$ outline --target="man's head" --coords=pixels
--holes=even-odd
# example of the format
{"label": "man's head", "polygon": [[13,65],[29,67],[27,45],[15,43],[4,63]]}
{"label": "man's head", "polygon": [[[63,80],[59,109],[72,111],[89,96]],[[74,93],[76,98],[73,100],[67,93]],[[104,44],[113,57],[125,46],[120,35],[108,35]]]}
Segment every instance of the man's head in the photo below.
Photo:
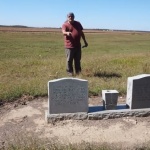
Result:
{"label": "man's head", "polygon": [[74,17],[75,19],[74,13],[71,12],[67,14],[67,19],[69,23],[73,23],[74,21]]}

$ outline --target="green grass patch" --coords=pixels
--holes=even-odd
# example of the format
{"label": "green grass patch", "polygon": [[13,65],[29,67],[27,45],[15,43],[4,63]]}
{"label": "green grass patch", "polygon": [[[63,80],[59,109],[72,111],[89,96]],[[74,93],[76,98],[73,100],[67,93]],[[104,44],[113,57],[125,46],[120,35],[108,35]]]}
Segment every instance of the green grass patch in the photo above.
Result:
{"label": "green grass patch", "polygon": [[[47,95],[47,82],[52,79],[66,77],[66,73],[65,68],[66,62],[64,46],[62,33],[56,32],[0,32],[0,96],[0,100],[13,100],[25,94],[33,96],[43,96]],[[127,78],[130,76],[134,76],[140,74],[150,73],[150,60],[149,62],[150,54],[150,33],[138,33],[114,32],[102,33],[104,32],[92,34],[90,33],[85,33],[89,46],[86,48],[82,49],[82,75],[78,77],[88,80],[89,91],[89,95],[101,95],[101,90],[108,89],[114,89],[118,90],[120,95],[126,95]]]}

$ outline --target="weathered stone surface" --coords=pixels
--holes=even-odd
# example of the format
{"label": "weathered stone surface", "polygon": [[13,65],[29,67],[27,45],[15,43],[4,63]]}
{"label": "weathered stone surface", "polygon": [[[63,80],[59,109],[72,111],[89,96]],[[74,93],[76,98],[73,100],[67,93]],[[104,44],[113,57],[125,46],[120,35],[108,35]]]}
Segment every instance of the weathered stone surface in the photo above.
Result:
{"label": "weathered stone surface", "polygon": [[88,118],[88,114],[86,113],[69,113],[55,114],[48,114],[47,110],[45,113],[45,120],[47,123],[56,122],[54,121],[68,120],[72,119],[73,120],[84,120]]}
{"label": "weathered stone surface", "polygon": [[127,84],[127,96],[126,103],[129,107],[131,109],[149,108],[150,108],[150,74],[143,74],[141,75],[134,76],[132,77],[128,77]]}
{"label": "weathered stone surface", "polygon": [[76,113],[83,112],[87,113],[88,111],[88,84],[87,80],[84,80],[76,78],[62,78],[60,79],[52,80],[48,82],[48,110],[49,114],[53,114],[68,113]]}
{"label": "weathered stone surface", "polygon": [[104,110],[96,112],[90,113],[74,113],[66,114],[68,113],[60,114],[48,114],[48,113],[46,110],[45,121],[48,123],[52,123],[56,121],[67,120],[71,120],[69,119],[76,120],[86,120],[84,119],[93,120],[97,120],[108,119],[112,119],[126,117],[146,117],[150,116],[150,108],[146,108],[144,109],[131,109],[133,110],[129,109],[115,110]]}
{"label": "weathered stone surface", "polygon": [[129,109],[126,109],[122,110],[113,110],[109,111],[111,110],[99,112],[93,113],[89,113],[88,115],[88,119],[91,120],[96,120],[107,119],[111,119],[125,117],[133,117],[131,116],[140,117],[145,117],[150,116],[150,109],[135,109],[133,110]]}
{"label": "weathered stone surface", "polygon": [[116,90],[102,90],[102,93],[103,105],[106,110],[109,110],[116,109],[118,98],[118,93],[120,93]]}

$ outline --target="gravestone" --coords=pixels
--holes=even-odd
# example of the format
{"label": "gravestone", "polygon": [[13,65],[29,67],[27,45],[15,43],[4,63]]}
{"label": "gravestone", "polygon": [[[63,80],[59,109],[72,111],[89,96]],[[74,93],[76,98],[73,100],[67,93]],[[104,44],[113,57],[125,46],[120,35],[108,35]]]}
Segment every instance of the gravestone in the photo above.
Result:
{"label": "gravestone", "polygon": [[51,114],[72,113],[86,112],[88,112],[88,84],[87,80],[80,79],[76,78],[62,78],[60,79],[52,80],[48,82],[48,113]]}
{"label": "gravestone", "polygon": [[146,108],[150,108],[150,74],[143,74],[135,76],[131,77],[128,77],[127,84],[127,96],[126,101],[127,107],[128,105],[130,109],[135,109]]}
{"label": "gravestone", "polygon": [[116,90],[102,90],[102,95],[103,105],[106,110],[109,110],[116,109],[117,105],[118,97],[118,93],[120,93]]}

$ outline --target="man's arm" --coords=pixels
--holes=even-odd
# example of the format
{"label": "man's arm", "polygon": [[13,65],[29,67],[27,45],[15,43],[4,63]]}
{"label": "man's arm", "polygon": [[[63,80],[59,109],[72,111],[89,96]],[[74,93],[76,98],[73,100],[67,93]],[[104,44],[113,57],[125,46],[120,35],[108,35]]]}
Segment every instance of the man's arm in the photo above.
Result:
{"label": "man's arm", "polygon": [[63,35],[67,36],[71,36],[71,32],[66,32],[63,28],[62,31]]}
{"label": "man's arm", "polygon": [[86,42],[85,36],[83,31],[81,31],[81,36],[83,40],[85,45],[82,47],[87,47],[88,45],[87,40]]}

